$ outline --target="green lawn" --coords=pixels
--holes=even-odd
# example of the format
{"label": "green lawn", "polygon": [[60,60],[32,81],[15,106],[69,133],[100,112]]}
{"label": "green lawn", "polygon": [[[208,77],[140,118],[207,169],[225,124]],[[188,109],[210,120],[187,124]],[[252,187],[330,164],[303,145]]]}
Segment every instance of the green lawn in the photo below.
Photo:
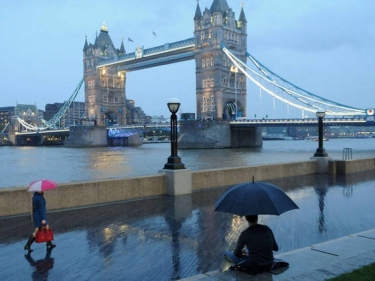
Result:
{"label": "green lawn", "polygon": [[328,280],[331,281],[374,281],[375,279],[375,263],[370,265],[369,265],[359,269],[347,274],[344,274],[340,276],[330,279]]}

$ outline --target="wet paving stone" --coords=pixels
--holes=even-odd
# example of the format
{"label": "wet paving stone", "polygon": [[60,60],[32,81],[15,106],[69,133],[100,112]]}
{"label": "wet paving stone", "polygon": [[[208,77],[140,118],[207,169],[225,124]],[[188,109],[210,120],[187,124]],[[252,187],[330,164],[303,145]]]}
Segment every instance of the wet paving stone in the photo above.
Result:
{"label": "wet paving stone", "polygon": [[[24,255],[23,247],[32,229],[32,225],[29,216],[23,216],[0,219],[0,280],[176,280],[218,269],[222,261],[222,252],[234,247],[239,234],[247,226],[244,218],[214,211],[214,202],[227,188],[218,188],[207,191],[197,192],[193,194],[175,197],[169,196],[117,203],[87,208],[47,213],[55,234],[55,242],[57,246],[48,257],[44,244],[32,244],[33,251],[29,257]],[[269,225],[273,231],[280,247],[280,252],[284,252],[374,228],[375,228],[375,203],[375,176],[373,172],[368,172],[337,178],[325,175],[316,175],[268,181],[279,186],[298,204],[299,210],[290,211],[279,216],[260,216],[260,222]]]}

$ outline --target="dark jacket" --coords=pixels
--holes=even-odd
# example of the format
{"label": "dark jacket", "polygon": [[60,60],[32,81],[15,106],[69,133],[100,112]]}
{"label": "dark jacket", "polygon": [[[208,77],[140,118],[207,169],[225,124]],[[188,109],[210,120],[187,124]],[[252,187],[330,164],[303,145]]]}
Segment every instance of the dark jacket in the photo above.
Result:
{"label": "dark jacket", "polygon": [[257,224],[249,227],[241,233],[234,253],[237,256],[241,256],[244,246],[246,246],[248,250],[248,258],[246,262],[247,265],[253,265],[267,268],[272,265],[274,259],[273,255],[273,251],[278,251],[278,246],[275,240],[272,230],[266,225]]}
{"label": "dark jacket", "polygon": [[46,220],[46,201],[43,194],[39,193],[40,192],[35,192],[32,199],[33,215],[34,226],[37,227],[41,227],[42,225],[42,220]]}

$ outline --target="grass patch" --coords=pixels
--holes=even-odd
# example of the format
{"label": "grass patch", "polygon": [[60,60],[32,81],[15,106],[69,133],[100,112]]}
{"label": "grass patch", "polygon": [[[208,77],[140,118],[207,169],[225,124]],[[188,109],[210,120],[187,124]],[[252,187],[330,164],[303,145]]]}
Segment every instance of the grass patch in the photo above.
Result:
{"label": "grass patch", "polygon": [[354,271],[350,273],[344,274],[331,279],[327,279],[330,281],[374,281],[375,279],[375,262],[374,264],[368,265]]}

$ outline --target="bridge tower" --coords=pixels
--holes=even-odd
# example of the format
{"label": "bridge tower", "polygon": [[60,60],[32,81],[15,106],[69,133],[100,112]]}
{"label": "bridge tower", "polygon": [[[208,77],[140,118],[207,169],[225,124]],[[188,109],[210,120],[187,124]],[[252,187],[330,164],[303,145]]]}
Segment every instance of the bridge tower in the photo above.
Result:
{"label": "bridge tower", "polygon": [[88,43],[86,38],[83,50],[84,83],[85,85],[85,117],[90,121],[99,126],[106,126],[115,124],[122,125],[126,125],[126,105],[125,84],[126,76],[125,72],[119,72],[114,68],[107,68],[96,69],[98,62],[104,59],[112,59],[120,55],[125,54],[125,50],[123,41],[119,50],[115,48],[109,35],[107,27],[104,23],[99,33],[96,37],[94,44]]}
{"label": "bridge tower", "polygon": [[247,22],[244,11],[242,6],[238,21],[235,18],[235,14],[228,5],[226,0],[214,0],[210,8],[204,10],[203,15],[198,2],[194,19],[195,27],[194,31],[195,43],[196,79],[196,105],[197,119],[220,119],[224,120],[235,119],[235,114],[240,117],[246,115],[246,77],[236,69],[221,49],[221,44],[224,44],[235,55],[246,63],[247,37]]}

